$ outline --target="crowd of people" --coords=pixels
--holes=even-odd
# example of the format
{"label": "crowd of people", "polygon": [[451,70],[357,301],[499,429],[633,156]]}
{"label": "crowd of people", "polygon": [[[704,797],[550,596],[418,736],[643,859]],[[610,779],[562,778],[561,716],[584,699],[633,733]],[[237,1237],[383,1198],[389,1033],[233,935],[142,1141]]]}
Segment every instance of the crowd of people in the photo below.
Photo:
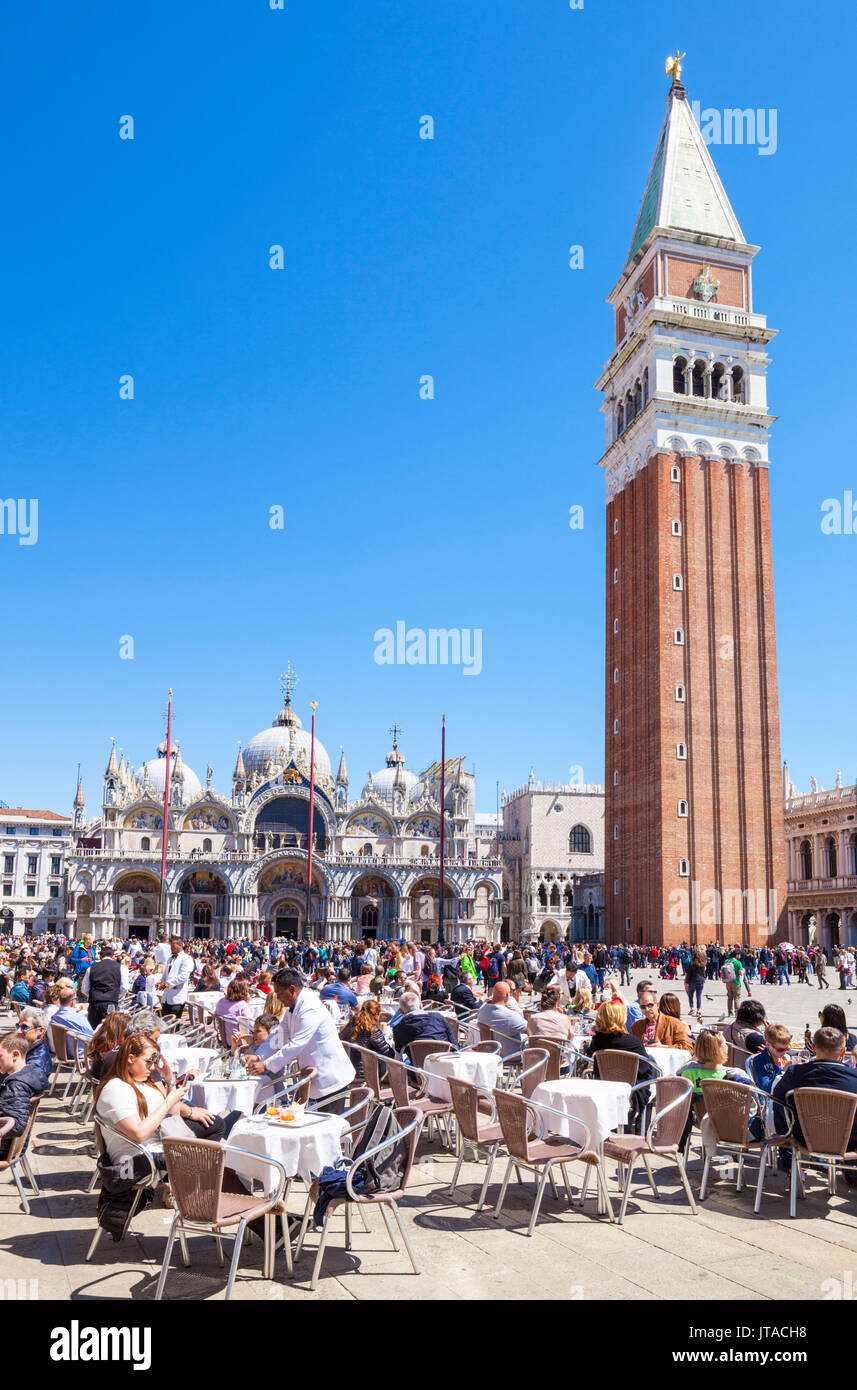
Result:
{"label": "crowd of people", "polygon": [[[504,1058],[543,1040],[563,1044],[582,1032],[581,1052],[592,1058],[603,1048],[637,1054],[641,1083],[655,1077],[648,1047],[684,1048],[690,1059],[677,1073],[689,1077],[697,1096],[704,1078],[727,1079],[751,1085],[786,1105],[795,1086],[823,1086],[857,1094],[856,1038],[839,1004],[825,1004],[816,1030],[795,1041],[784,1024],[770,1019],[763,999],[750,993],[749,981],[785,987],[793,980],[824,982],[829,963],[821,948],[710,946],[655,948],[567,943],[468,943],[455,945],[359,940],[343,943],[305,940],[213,941],[160,938],[71,943],[60,937],[0,941],[0,992],[17,1009],[16,1025],[0,1038],[0,1120],[12,1117],[13,1125],[0,1140],[0,1158],[26,1124],[31,1099],[47,1089],[55,1063],[47,1033],[56,1024],[66,1030],[69,1057],[82,1047],[95,1092],[95,1113],[106,1125],[108,1158],[119,1159],[123,1137],[142,1146],[159,1134],[227,1138],[240,1112],[216,1115],[187,1101],[191,1076],[175,1077],[158,1044],[165,1022],[184,1013],[190,993],[205,993],[223,1027],[226,1044],[259,1083],[257,1098],[276,1095],[290,1066],[312,1070],[309,1102],[335,1109],[364,1074],[363,1052],[376,1053],[382,1074],[386,1059],[405,1058],[417,1039],[458,1044],[448,1014],[470,1013],[499,1043]],[[717,978],[726,985],[727,1008],[715,1025],[703,1026],[701,1009],[704,984]],[[846,989],[854,968],[853,951],[843,949],[832,962]],[[633,971],[644,972],[629,1006],[620,995]],[[678,992],[661,992],[657,981],[684,981],[685,1009]],[[792,1157],[784,1147],[778,1162],[787,1171]]]}

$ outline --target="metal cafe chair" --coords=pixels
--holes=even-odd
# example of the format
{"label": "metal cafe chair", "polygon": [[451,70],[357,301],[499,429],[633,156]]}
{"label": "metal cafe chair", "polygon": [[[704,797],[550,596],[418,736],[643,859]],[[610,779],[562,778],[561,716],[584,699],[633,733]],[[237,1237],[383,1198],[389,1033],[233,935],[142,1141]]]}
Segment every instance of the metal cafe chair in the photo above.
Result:
{"label": "metal cafe chair", "polygon": [[655,1094],[654,1108],[645,1134],[613,1134],[606,1139],[602,1147],[605,1158],[610,1158],[626,1169],[624,1187],[618,1219],[619,1225],[623,1224],[637,1159],[642,1159],[653,1194],[659,1199],[650,1160],[655,1157],[666,1159],[676,1164],[683,1187],[693,1214],[699,1214],[688,1179],[680,1146],[691,1108],[693,1088],[690,1079],[679,1077],[659,1077],[654,1082],[645,1081],[632,1088],[632,1093],[653,1087]]}
{"label": "metal cafe chair", "polygon": [[[700,1124],[707,1116],[715,1142],[715,1152],[728,1154],[737,1160],[736,1192],[742,1191],[744,1163],[747,1158],[759,1156],[759,1166],[754,1211],[760,1212],[768,1155],[774,1147],[793,1148],[791,1133],[794,1120],[790,1107],[774,1100],[768,1093],[744,1083],[705,1077],[700,1083],[705,1115],[700,1117]],[[711,1146],[705,1149],[702,1179],[699,1197],[703,1202],[706,1197],[712,1160]],[[777,1118],[781,1111],[786,1121],[785,1131],[780,1134],[769,1133],[771,1115]],[[764,1137],[758,1140],[750,1134],[749,1125],[754,1118],[760,1119]]]}

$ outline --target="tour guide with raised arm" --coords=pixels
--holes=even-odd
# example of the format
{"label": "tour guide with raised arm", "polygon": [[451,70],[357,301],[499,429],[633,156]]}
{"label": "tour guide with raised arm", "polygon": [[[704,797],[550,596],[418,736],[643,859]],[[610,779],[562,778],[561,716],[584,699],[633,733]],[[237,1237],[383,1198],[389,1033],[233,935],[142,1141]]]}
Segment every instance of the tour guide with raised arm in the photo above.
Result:
{"label": "tour guide with raised arm", "polygon": [[295,970],[283,969],[272,978],[273,989],[285,1012],[266,1043],[245,1059],[248,1073],[270,1082],[275,1086],[281,1083],[286,1066],[296,1060],[301,1069],[313,1067],[317,1073],[311,1082],[310,1096],[313,1101],[327,1098],[344,1089],[355,1079],[355,1070],[339,1038],[333,1018],[316,993],[303,987],[301,977]]}

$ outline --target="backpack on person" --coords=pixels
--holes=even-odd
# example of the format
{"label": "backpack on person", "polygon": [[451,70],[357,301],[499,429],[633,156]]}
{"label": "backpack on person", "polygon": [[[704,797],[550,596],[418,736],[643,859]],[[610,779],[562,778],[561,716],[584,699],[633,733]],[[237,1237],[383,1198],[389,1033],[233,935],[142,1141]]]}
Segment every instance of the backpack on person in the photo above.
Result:
{"label": "backpack on person", "polygon": [[720,973],[720,977],[721,981],[728,984],[736,982],[736,974],[733,961],[730,959],[725,962],[721,968]]}

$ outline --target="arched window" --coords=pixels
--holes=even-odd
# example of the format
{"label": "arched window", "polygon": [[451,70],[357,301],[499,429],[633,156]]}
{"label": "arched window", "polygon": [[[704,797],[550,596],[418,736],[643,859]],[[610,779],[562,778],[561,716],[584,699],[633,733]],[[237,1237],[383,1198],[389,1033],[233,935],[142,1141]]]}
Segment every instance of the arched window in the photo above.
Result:
{"label": "arched window", "polygon": [[689,809],[687,800],[680,800],[678,803],[678,816],[681,818],[687,818]]}
{"label": "arched window", "polygon": [[617,717],[613,723],[613,731],[614,735],[619,733],[619,721]]}
{"label": "arched window", "polygon": [[673,589],[676,591],[683,591],[683,576],[680,574],[674,574],[673,579]]}
{"label": "arched window", "polygon": [[616,431],[617,439],[624,429],[624,409],[621,401],[617,409],[616,420]]}
{"label": "arched window", "polygon": [[675,537],[680,537],[682,533],[682,529],[680,520],[673,520],[671,523],[671,534]]}
{"label": "arched window", "polygon": [[618,519],[614,518],[613,523],[613,535],[617,534],[619,528]]}
{"label": "arched window", "polygon": [[150,839],[147,837],[143,837],[141,841],[141,851],[149,851],[151,847],[150,843]]}
{"label": "arched window", "polygon": [[687,360],[683,357],[679,356],[674,360],[673,373],[673,392],[677,394],[686,394],[686,382]]}
{"label": "arched window", "polygon": [[207,903],[196,903],[193,909],[193,925],[211,925],[212,917],[211,906]]}
{"label": "arched window", "polygon": [[422,845],[420,851],[421,857],[430,857],[430,849],[428,845]]}
{"label": "arched window", "polygon": [[553,884],[550,895],[550,904],[551,908],[558,908],[560,905],[560,891],[556,883]]}
{"label": "arched window", "polygon": [[212,840],[209,838],[205,838],[203,841],[202,848],[204,853],[212,853]]}
{"label": "arched window", "polygon": [[714,399],[722,401],[728,401],[730,397],[729,379],[723,363],[717,362],[712,369],[711,386],[711,394]]}
{"label": "arched window", "polygon": [[732,371],[732,400],[738,403],[746,404],[745,383],[744,370],[740,367],[734,367]]}
{"label": "arched window", "polygon": [[670,481],[680,483],[681,479],[681,474],[679,466],[673,465],[670,472]]}
{"label": "arched window", "polygon": [[647,402],[649,393],[649,372],[647,366],[644,370],[642,378],[642,403],[644,406]]}
{"label": "arched window", "polygon": [[541,907],[546,909],[548,904],[547,893],[544,883],[540,883],[538,890],[538,900]]}
{"label": "arched window", "polygon": [[592,853],[592,837],[589,829],[580,823],[572,828],[569,835],[569,853]]}
{"label": "arched window", "polygon": [[689,862],[686,858],[679,861],[679,875],[684,877],[689,876]]}
{"label": "arched window", "polygon": [[643,390],[641,380],[638,378],[635,384],[634,391],[634,410],[635,416],[641,412],[643,401]]}
{"label": "arched window", "polygon": [[617,634],[619,629],[618,624],[618,618],[614,618],[613,629],[614,634]]}
{"label": "arched window", "polygon": [[813,875],[812,856],[812,847],[809,840],[804,840],[800,846],[799,854],[801,869],[801,877],[806,880],[811,879]]}
{"label": "arched window", "polygon": [[573,894],[570,886],[564,890],[564,905],[567,910],[571,910],[573,906]]}
{"label": "arched window", "polygon": [[848,872],[852,875],[857,875],[857,832],[852,832],[849,839],[849,863]]}
{"label": "arched window", "polygon": [[681,684],[676,686],[675,693],[675,698],[677,702],[686,702],[686,694],[685,687]]}
{"label": "arched window", "polygon": [[619,777],[618,770],[614,769],[613,780],[613,786],[617,786],[619,782]]}
{"label": "arched window", "polygon": [[833,836],[828,836],[824,844],[825,877],[837,877],[837,850],[835,840]]}
{"label": "arched window", "polygon": [[619,572],[618,568],[614,568],[613,575],[613,582],[614,584],[618,582]]}
{"label": "arched window", "polygon": [[360,852],[364,857],[371,856],[373,852],[373,848],[371,843],[364,843]]}
{"label": "arched window", "polygon": [[687,747],[685,743],[682,742],[677,745],[677,749],[676,756],[678,760],[687,760]]}
{"label": "arched window", "polygon": [[684,634],[683,629],[679,628],[674,630],[674,643],[677,645],[684,645]]}
{"label": "arched window", "polygon": [[614,667],[613,676],[613,682],[618,684],[619,676],[619,669]]}
{"label": "arched window", "polygon": [[706,365],[705,361],[701,359],[697,359],[693,364],[692,375],[692,395],[699,397],[704,397],[706,393]]}
{"label": "arched window", "polygon": [[619,836],[619,829],[618,824],[614,824],[613,831],[613,835],[614,841],[618,840]]}

